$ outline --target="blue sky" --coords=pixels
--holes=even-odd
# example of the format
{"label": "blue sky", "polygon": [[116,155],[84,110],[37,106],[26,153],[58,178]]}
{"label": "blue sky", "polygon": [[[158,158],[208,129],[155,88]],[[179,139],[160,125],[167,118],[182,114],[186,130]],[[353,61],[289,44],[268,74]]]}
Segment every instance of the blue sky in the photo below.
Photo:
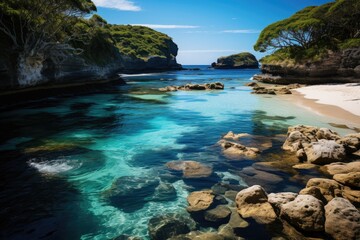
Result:
{"label": "blue sky", "polygon": [[265,55],[252,50],[261,30],[268,25],[276,21],[289,17],[297,11],[307,6],[319,5],[332,1],[330,0],[220,0],[215,1],[211,0],[92,0],[98,6],[98,14],[112,24],[138,24],[151,27],[170,36],[179,47],[178,62],[185,65],[194,64],[210,64],[220,57],[244,51],[248,51],[254,54],[258,59]]}

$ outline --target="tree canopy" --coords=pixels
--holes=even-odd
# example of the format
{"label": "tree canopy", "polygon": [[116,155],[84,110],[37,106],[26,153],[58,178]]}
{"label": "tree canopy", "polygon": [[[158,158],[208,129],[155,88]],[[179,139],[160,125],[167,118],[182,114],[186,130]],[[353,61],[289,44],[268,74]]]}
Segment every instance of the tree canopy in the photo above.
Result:
{"label": "tree canopy", "polygon": [[358,40],[360,36],[360,0],[338,0],[319,6],[310,6],[296,13],[288,18],[274,23],[266,27],[261,33],[254,47],[255,50],[261,52],[281,50],[286,49],[290,51],[305,51],[311,49],[316,49],[320,50],[325,48],[330,49],[337,49],[345,42],[356,44],[360,43]]}

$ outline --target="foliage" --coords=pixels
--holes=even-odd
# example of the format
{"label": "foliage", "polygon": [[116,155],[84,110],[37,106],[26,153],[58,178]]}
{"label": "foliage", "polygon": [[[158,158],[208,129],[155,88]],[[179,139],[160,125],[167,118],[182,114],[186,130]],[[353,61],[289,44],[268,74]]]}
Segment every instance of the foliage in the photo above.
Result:
{"label": "foliage", "polygon": [[[150,56],[164,56],[168,57],[177,54],[177,48],[170,37],[164,34],[143,26],[119,25],[111,25],[107,27],[117,47],[123,54],[135,57],[143,58],[147,58]],[[176,51],[172,50],[175,46]]]}
{"label": "foliage", "polygon": [[274,56],[262,58],[262,62],[268,62],[277,59],[290,58],[297,61],[303,59],[317,59],[322,57],[327,50],[335,50],[353,46],[358,46],[360,35],[360,0],[336,0],[336,1],[318,6],[310,6],[296,13],[288,18],[274,23],[266,27],[261,33],[254,47],[256,51],[264,52],[269,51],[274,51]]}

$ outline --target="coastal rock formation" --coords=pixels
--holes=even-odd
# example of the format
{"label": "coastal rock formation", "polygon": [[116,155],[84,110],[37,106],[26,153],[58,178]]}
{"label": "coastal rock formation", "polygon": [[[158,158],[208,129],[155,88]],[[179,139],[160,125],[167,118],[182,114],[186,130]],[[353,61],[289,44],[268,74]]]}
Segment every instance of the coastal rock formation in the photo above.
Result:
{"label": "coastal rock formation", "polygon": [[189,206],[187,207],[187,211],[190,212],[196,212],[203,211],[209,208],[213,203],[215,196],[212,192],[213,191],[197,191],[190,193],[190,194],[187,198],[187,199]]}
{"label": "coastal rock formation", "polygon": [[254,68],[258,68],[259,64],[256,58],[253,54],[247,52],[243,52],[243,53],[236,54],[224,57],[221,57],[217,59],[217,63],[213,62],[211,66],[216,69],[237,69]]}
{"label": "coastal rock formation", "polygon": [[241,144],[228,141],[224,140],[221,140],[217,143],[222,147],[223,151],[223,153],[227,158],[234,159],[240,159],[241,157],[254,158],[260,153],[260,150],[257,148],[251,147],[247,147]]}
{"label": "coastal rock formation", "polygon": [[239,192],[236,197],[236,205],[239,213],[242,217],[247,218],[251,217],[255,219],[259,223],[269,223],[273,222],[276,218],[276,214],[275,214],[274,210],[268,201],[267,193],[265,191],[262,187],[258,185],[253,185],[255,186],[250,187]]}
{"label": "coastal rock formation", "polygon": [[289,64],[289,61],[271,61],[269,62],[265,61],[261,66],[261,70],[264,75],[257,76],[257,80],[265,83],[282,84],[298,83],[303,84],[339,83],[358,82],[360,77],[358,67],[360,64],[360,48],[351,48],[340,51],[334,52],[329,51],[327,57],[317,61],[308,61]]}
{"label": "coastal rock formation", "polygon": [[166,92],[176,91],[180,90],[184,91],[199,90],[223,90],[224,88],[224,84],[219,82],[214,82],[214,83],[196,84],[188,84],[181,86],[168,86],[164,88],[159,88],[159,91]]}
{"label": "coastal rock formation", "polygon": [[334,180],[330,179],[320,178],[313,178],[309,180],[306,185],[306,188],[315,187],[319,189],[321,193],[326,199],[327,201],[331,201],[334,197],[341,197],[342,195],[343,186]]}
{"label": "coastal rock formation", "polygon": [[332,175],[339,174],[345,174],[353,172],[360,172],[360,161],[354,161],[356,162],[342,163],[343,162],[332,163],[319,168],[328,174]]}
{"label": "coastal rock formation", "polygon": [[359,134],[353,134],[342,137],[332,130],[325,128],[319,128],[311,126],[298,125],[288,128],[287,137],[282,147],[285,150],[296,152],[296,155],[300,161],[306,161],[309,163],[322,165],[331,163],[344,161],[348,155],[359,150],[359,146],[358,142],[360,141]]}
{"label": "coastal rock formation", "polygon": [[183,173],[183,177],[186,178],[198,178],[209,177],[212,173],[212,168],[210,167],[195,161],[172,161],[167,163],[166,164],[166,165],[169,169],[177,171],[182,171]]}
{"label": "coastal rock formation", "polygon": [[278,85],[272,86],[268,86],[264,84],[260,85],[256,83],[252,82],[246,85],[249,86],[255,91],[251,92],[254,94],[262,94],[277,95],[281,95],[292,94],[291,89],[299,88],[301,86],[298,84],[291,84],[284,87],[285,86],[281,86],[279,87]]}
{"label": "coastal rock formation", "polygon": [[347,200],[343,198],[333,198],[325,207],[325,219],[326,217],[325,226],[325,232],[330,235],[333,239],[346,240],[351,240],[360,239],[360,212]]}
{"label": "coastal rock formation", "polygon": [[278,215],[280,213],[281,207],[282,205],[292,201],[296,198],[298,194],[291,192],[283,192],[279,193],[272,193],[268,194],[268,201],[272,206]]}
{"label": "coastal rock formation", "polygon": [[351,188],[360,188],[360,171],[358,172],[354,172],[343,174],[337,174],[333,176],[333,179],[342,184]]}
{"label": "coastal rock formation", "polygon": [[325,217],[324,216],[324,207],[322,202],[314,197],[310,195],[298,195],[294,200],[285,204],[281,205],[281,210],[280,217],[285,220],[298,229],[307,232],[320,232],[324,230]]}

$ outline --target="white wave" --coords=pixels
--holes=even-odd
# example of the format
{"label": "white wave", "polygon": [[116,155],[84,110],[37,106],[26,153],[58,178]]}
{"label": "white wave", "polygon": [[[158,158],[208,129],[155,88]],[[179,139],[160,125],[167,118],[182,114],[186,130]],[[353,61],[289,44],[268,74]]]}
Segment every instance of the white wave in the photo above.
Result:
{"label": "white wave", "polygon": [[162,74],[160,73],[144,73],[142,74],[120,74],[120,77],[125,77],[123,78],[130,77],[135,77],[148,76],[152,76]]}
{"label": "white wave", "polygon": [[39,159],[32,159],[28,161],[29,166],[34,168],[38,170],[39,172],[49,174],[56,174],[69,171],[70,170],[78,168],[82,165],[76,161],[67,159],[60,158],[60,159],[51,160],[47,161],[39,161]]}

